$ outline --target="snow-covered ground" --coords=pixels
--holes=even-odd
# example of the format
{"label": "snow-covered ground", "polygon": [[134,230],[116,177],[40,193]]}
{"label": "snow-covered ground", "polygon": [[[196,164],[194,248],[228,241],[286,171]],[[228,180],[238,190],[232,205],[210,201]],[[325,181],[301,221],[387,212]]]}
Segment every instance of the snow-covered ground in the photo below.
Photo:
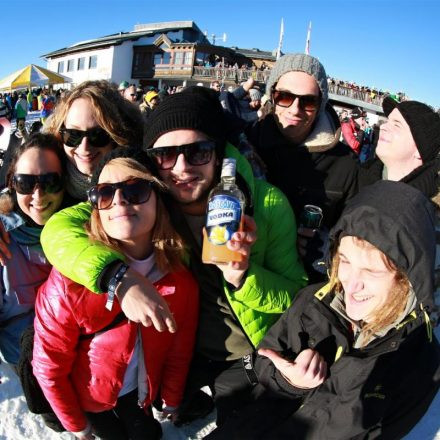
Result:
{"label": "snow-covered ground", "polygon": [[[0,440],[73,440],[74,436],[68,433],[58,434],[45,427],[39,416],[29,413],[22,392],[21,387],[15,375],[7,365],[0,363]],[[162,422],[164,440],[175,440],[200,439],[207,435],[215,426],[215,413],[213,412],[204,419],[199,420],[185,427],[177,428],[168,421]],[[404,440],[440,440],[440,393],[438,393],[427,414]],[[436,335],[440,340],[440,327],[436,327]]]}

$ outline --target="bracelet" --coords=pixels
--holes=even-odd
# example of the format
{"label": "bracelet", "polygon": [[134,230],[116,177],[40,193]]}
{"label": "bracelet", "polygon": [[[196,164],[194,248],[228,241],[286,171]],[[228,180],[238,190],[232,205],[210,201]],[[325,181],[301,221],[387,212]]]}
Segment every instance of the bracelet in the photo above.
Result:
{"label": "bracelet", "polygon": [[113,277],[110,279],[108,289],[107,300],[105,306],[106,309],[110,311],[112,310],[116,289],[120,283],[122,278],[129,267],[127,264],[123,263],[119,268]]}

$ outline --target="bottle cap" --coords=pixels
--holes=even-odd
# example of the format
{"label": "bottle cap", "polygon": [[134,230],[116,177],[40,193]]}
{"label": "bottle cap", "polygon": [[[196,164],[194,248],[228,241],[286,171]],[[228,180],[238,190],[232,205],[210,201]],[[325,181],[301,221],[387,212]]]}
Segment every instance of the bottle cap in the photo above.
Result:
{"label": "bottle cap", "polygon": [[222,168],[221,177],[235,177],[236,173],[236,159],[232,158],[224,158],[223,161]]}

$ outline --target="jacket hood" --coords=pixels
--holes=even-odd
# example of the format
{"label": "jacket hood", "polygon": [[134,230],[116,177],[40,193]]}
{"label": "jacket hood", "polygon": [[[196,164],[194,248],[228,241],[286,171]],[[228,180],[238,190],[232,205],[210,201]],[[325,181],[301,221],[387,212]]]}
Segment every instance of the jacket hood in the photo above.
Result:
{"label": "jacket hood", "polygon": [[355,236],[367,241],[383,252],[407,275],[416,295],[417,302],[432,312],[433,308],[435,245],[436,241],[435,232],[435,216],[433,204],[418,190],[404,183],[391,181],[380,181],[363,189],[347,205],[338,221],[330,233],[330,239],[331,249],[335,249],[341,234]]}

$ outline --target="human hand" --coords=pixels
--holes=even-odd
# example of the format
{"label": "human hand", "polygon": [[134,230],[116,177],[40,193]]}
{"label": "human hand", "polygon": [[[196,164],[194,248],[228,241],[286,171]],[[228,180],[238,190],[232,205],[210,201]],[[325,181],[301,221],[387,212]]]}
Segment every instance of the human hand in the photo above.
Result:
{"label": "human hand", "polygon": [[249,77],[242,85],[243,89],[247,92],[252,88],[254,84],[254,80],[253,77]]}
{"label": "human hand", "polygon": [[0,265],[5,266],[7,262],[7,259],[11,259],[12,255],[9,249],[10,240],[9,235],[9,234],[4,228],[3,224],[0,223]]}
{"label": "human hand", "polygon": [[300,226],[297,230],[297,248],[299,255],[303,258],[306,256],[307,252],[307,247],[310,240],[314,237],[316,233],[316,229],[307,228],[302,226]]}
{"label": "human hand", "polygon": [[149,280],[134,270],[129,268],[123,277],[116,291],[122,309],[127,318],[134,322],[138,322],[147,327],[153,325],[157,331],[161,332],[167,330],[172,333],[175,333],[177,329],[176,323],[165,300],[163,299]]}
{"label": "human hand", "polygon": [[226,264],[217,265],[222,272],[226,281],[236,287],[240,285],[242,278],[249,266],[249,259],[252,245],[254,244],[257,239],[257,225],[252,217],[244,215],[243,220],[243,231],[235,232],[227,243],[228,249],[240,253],[243,257],[241,261],[237,262],[230,262]]}
{"label": "human hand", "polygon": [[259,349],[257,353],[270,359],[275,366],[289,383],[297,388],[306,389],[311,389],[316,387],[323,383],[327,374],[327,364],[317,351],[310,349],[302,350],[297,356],[294,362],[285,359],[276,351],[269,349]]}

